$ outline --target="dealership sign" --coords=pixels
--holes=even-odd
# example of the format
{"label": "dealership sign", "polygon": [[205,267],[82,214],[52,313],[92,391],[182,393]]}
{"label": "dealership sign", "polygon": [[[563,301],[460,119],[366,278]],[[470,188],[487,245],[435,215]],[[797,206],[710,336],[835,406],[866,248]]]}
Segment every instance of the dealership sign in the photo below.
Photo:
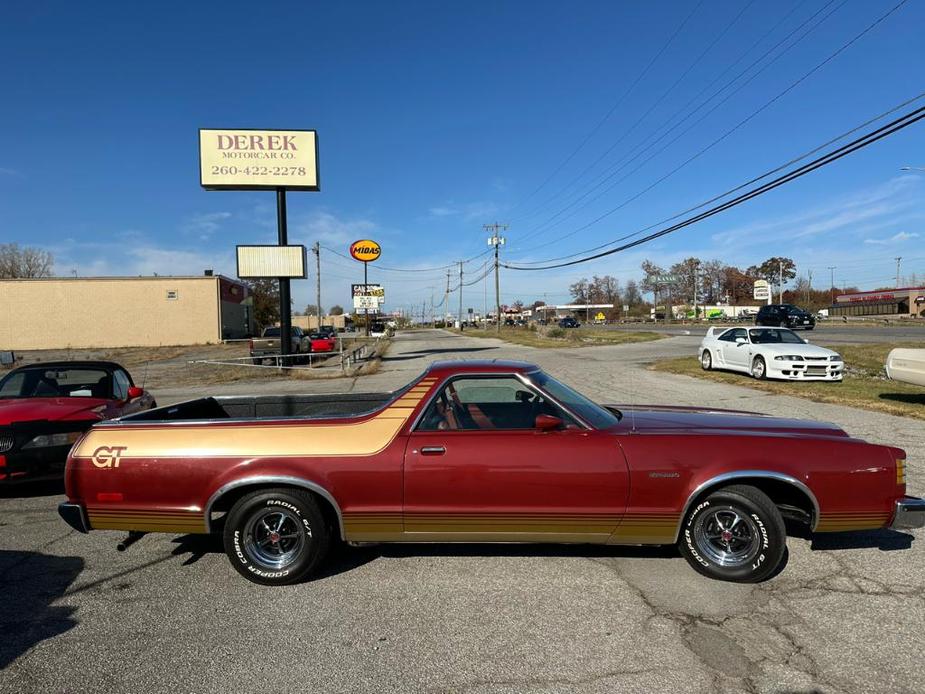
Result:
{"label": "dealership sign", "polygon": [[314,130],[234,130],[200,129],[199,134],[201,186],[209,190],[249,190],[272,189],[319,191],[317,135]]}
{"label": "dealership sign", "polygon": [[753,298],[756,300],[770,300],[770,284],[765,280],[755,280],[753,287]]}
{"label": "dealership sign", "polygon": [[378,259],[381,254],[381,247],[377,242],[366,239],[356,241],[350,245],[349,252],[352,258],[360,262],[372,262]]}

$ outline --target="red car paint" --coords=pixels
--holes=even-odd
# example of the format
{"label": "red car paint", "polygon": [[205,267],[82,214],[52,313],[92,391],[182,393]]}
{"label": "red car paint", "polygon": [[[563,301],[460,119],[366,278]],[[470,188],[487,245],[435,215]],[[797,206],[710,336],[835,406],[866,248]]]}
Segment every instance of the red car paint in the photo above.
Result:
{"label": "red car paint", "polygon": [[[648,406],[623,407],[620,422],[606,429],[568,428],[559,430],[415,431],[413,427],[435,393],[453,377],[469,374],[514,374],[529,380],[538,367],[518,362],[438,362],[416,382],[423,396],[394,438],[375,455],[236,455],[171,455],[170,438],[186,429],[228,432],[222,439],[233,442],[240,427],[271,426],[277,428],[363,424],[389,408],[350,418],[104,423],[93,427],[116,444],[124,431],[150,431],[164,451],[143,459],[107,446],[104,455],[72,455],[67,464],[66,485],[68,499],[88,511],[89,527],[172,532],[207,532],[212,528],[210,515],[229,491],[284,484],[310,487],[335,506],[344,539],[356,541],[486,540],[539,539],[626,544],[672,544],[686,510],[712,488],[732,480],[768,482],[804,500],[811,527],[820,532],[889,526],[896,502],[905,495],[905,484],[897,479],[897,461],[906,458],[903,450],[856,440],[834,425],[723,410]],[[429,456],[426,450],[443,447],[445,453]]]}
{"label": "red car paint", "polygon": [[336,350],[336,337],[324,337],[312,336],[310,339],[312,353],[321,353],[332,352]]}

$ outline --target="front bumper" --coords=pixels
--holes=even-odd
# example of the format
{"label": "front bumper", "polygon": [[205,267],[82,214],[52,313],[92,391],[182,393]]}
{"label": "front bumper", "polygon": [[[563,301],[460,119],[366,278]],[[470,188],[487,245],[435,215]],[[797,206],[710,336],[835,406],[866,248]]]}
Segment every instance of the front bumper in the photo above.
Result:
{"label": "front bumper", "polygon": [[12,483],[50,479],[59,479],[63,477],[67,456],[70,450],[71,445],[11,451],[3,455],[3,464],[0,468],[0,485]]}
{"label": "front bumper", "polygon": [[64,502],[58,505],[58,512],[61,517],[68,525],[82,533],[88,533],[90,528],[86,513],[82,505]]}
{"label": "front bumper", "polygon": [[908,496],[896,501],[893,520],[889,527],[896,529],[904,529],[917,528],[925,526],[925,499]]}

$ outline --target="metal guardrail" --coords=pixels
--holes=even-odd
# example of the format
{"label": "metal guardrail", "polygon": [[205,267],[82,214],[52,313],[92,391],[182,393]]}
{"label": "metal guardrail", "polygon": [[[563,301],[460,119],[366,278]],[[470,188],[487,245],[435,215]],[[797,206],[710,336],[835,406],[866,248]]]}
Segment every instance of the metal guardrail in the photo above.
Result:
{"label": "metal guardrail", "polygon": [[[244,367],[261,369],[288,370],[300,370],[316,368],[335,368],[339,365],[343,373],[355,365],[366,360],[375,353],[381,338],[367,338],[359,336],[350,338],[338,337],[338,351],[316,353],[310,352],[286,355],[278,354],[270,354],[258,356],[234,357],[223,359],[207,359],[189,360],[187,364],[203,364]],[[345,344],[349,340],[353,345]],[[269,360],[272,364],[264,364]],[[297,362],[307,361],[307,364]],[[357,343],[363,343],[353,347]]]}

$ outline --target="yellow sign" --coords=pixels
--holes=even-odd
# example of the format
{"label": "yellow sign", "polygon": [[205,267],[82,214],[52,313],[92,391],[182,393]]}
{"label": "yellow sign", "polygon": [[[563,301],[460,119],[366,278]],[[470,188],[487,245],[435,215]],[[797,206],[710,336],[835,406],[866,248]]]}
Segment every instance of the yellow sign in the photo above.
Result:
{"label": "yellow sign", "polygon": [[598,312],[595,317],[595,320],[602,321],[603,321],[607,318],[603,312]]}
{"label": "yellow sign", "polygon": [[355,241],[349,248],[350,255],[356,260],[362,262],[371,262],[376,260],[380,257],[381,251],[380,245],[374,241],[366,239]]}
{"label": "yellow sign", "polygon": [[314,130],[227,130],[199,129],[200,158],[200,180],[202,187],[211,190],[234,189],[242,190],[279,189],[319,191],[317,136]]}

